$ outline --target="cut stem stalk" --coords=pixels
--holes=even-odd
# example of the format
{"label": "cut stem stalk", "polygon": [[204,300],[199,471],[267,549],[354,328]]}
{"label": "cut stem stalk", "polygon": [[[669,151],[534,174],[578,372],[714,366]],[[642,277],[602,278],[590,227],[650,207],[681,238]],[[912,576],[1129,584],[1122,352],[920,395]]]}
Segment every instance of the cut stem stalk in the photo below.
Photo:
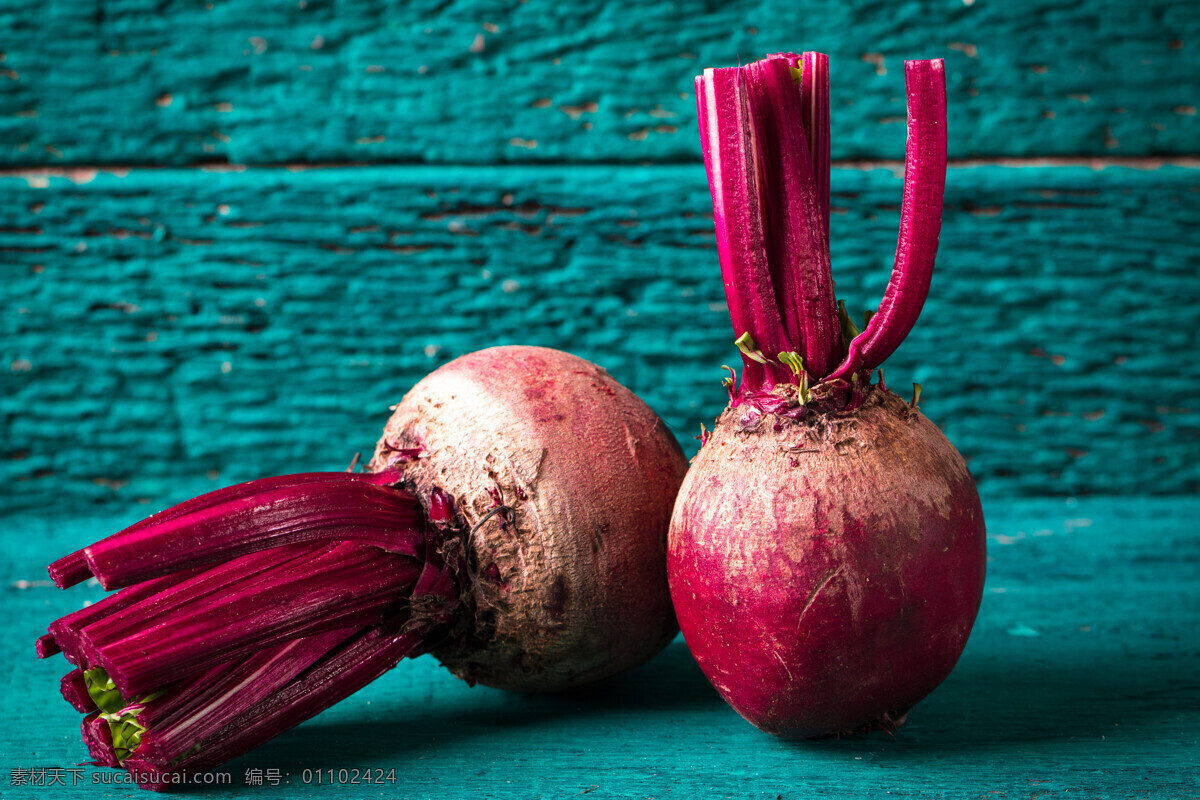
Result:
{"label": "cut stem stalk", "polygon": [[851,342],[847,356],[829,378],[847,380],[854,374],[876,368],[894,352],[916,323],[929,290],[939,239],[947,163],[947,125],[944,62],[937,60],[907,61],[905,67],[909,135],[907,143],[901,220],[893,272],[879,309],[862,332]]}

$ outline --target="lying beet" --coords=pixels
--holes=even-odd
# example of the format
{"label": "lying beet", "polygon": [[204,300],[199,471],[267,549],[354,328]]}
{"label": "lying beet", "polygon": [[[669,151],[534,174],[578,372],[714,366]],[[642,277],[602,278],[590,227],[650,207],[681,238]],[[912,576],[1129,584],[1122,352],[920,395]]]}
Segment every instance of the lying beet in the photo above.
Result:
{"label": "lying beet", "polygon": [[50,575],[64,588],[92,576],[118,593],[53,623],[38,643],[39,656],[61,651],[78,667],[61,682],[64,696],[84,714],[83,735],[96,764],[126,767],[144,788],[165,789],[185,774],[216,767],[339,701],[409,656],[431,651],[465,681],[524,691],[555,691],[586,685],[630,669],[656,654],[677,632],[665,576],[665,538],[670,509],[687,464],[674,438],[651,409],[597,366],[571,355],[543,348],[501,347],[462,356],[420,381],[395,409],[366,473],[315,473],[260,480],[216,491],[170,509],[51,564]]}
{"label": "lying beet", "polygon": [[828,251],[829,179],[827,60],[822,54],[779,55],[739,68],[709,70],[696,81],[702,138],[714,204],[718,246],[732,321],[745,366],[740,385],[729,379],[730,404],[691,466],[674,509],[668,545],[668,571],[673,601],[685,639],[706,676],[735,710],[764,731],[793,739],[899,726],[909,710],[949,674],[966,644],[981,598],[985,567],[984,523],[978,494],[962,457],[917,407],[887,390],[878,368],[913,327],[927,293],[939,234],[946,163],[945,89],[942,61],[907,62],[909,137],[899,243],[892,278],[879,311],[858,331],[834,298]]}
{"label": "lying beet", "polygon": [[377,472],[392,468],[397,455],[422,447],[423,457],[404,464],[405,481],[422,497],[441,491],[454,498],[470,528],[495,509],[498,498],[513,508],[511,525],[498,516],[477,528],[467,543],[466,561],[481,577],[464,600],[474,611],[463,634],[434,652],[442,662],[463,679],[505,689],[531,691],[567,689],[610,677],[640,664],[664,647],[677,631],[665,579],[665,537],[670,511],[687,466],[677,442],[659,418],[638,398],[596,366],[568,354],[540,348],[510,347],[473,353],[449,363],[420,382],[395,409],[368,469]]}

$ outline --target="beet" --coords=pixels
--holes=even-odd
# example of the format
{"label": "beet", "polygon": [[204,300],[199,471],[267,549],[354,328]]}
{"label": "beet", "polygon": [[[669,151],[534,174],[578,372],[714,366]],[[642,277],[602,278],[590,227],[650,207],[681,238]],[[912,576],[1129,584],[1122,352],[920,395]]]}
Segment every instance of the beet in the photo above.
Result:
{"label": "beet", "polygon": [[679,623],[696,660],[718,691],[738,712],[763,730],[786,737],[807,737],[899,723],[910,708],[948,676],[966,643],[980,600],[984,574],[983,515],[966,463],[935,425],[891,392],[874,391],[853,412],[816,414],[797,420],[737,408],[726,410],[686,477],[672,520],[668,566]]}
{"label": "beet", "polygon": [[54,622],[36,645],[41,658],[61,651],[76,668],[61,681],[63,696],[85,716],[81,731],[96,764],[125,767],[145,789],[166,789],[185,775],[223,764],[346,697],[405,658],[431,651],[462,679],[517,691],[561,691],[600,681],[636,666],[660,651],[677,633],[665,572],[665,538],[673,501],[687,466],[677,442],[653,411],[599,367],[566,353],[535,347],[499,347],[464,356],[427,375],[395,408],[366,473],[312,473],[251,481],[190,500],[54,562],[49,573],[63,588],[93,576],[116,594]]}
{"label": "beet", "polygon": [[860,332],[834,298],[828,251],[829,174],[827,60],[820,54],[780,54],[744,67],[706,71],[697,81],[702,136],[713,199],[719,251],[734,332],[745,365],[740,384],[729,378],[730,403],[693,462],[674,508],[668,544],[668,575],[680,627],[698,664],[725,700],[755,726],[782,737],[799,738],[897,728],[912,707],[948,676],[966,644],[982,595],[986,559],[984,522],[978,494],[964,460],[934,424],[911,403],[888,391],[878,368],[913,327],[929,288],[939,231],[946,163],[944,68],[941,61],[906,63],[910,134],[896,263],[884,301]]}
{"label": "beet", "polygon": [[[665,646],[677,631],[665,577],[665,536],[672,504],[686,467],[680,448],[661,420],[633,394],[598,367],[568,354],[542,348],[512,347],[469,354],[446,365],[417,384],[396,407],[368,469],[387,469],[395,452],[420,447],[422,457],[404,465],[405,477],[421,498],[440,490],[451,496],[473,534],[467,537],[465,559],[477,576],[461,599],[471,613],[461,636],[433,652],[448,667],[463,679],[509,690],[536,691],[567,689],[600,680],[638,665]],[[500,498],[512,511],[485,519]]]}

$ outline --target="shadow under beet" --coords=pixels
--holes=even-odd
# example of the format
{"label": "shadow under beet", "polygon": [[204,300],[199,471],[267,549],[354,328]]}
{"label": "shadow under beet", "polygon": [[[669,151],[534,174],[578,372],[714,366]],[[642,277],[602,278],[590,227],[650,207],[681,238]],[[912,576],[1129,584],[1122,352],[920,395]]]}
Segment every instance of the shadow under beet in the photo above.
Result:
{"label": "shadow under beet", "polygon": [[1200,649],[1192,642],[1159,637],[1098,637],[1092,642],[1056,639],[1015,639],[998,632],[973,641],[951,677],[916,707],[894,738],[883,732],[846,738],[783,742],[756,732],[725,705],[694,662],[681,637],[676,639],[657,657],[639,669],[587,690],[549,695],[452,691],[426,699],[389,698],[396,708],[380,709],[376,699],[371,720],[361,723],[317,722],[289,731],[230,765],[235,771],[245,766],[276,766],[284,770],[341,768],[351,764],[403,764],[462,746],[517,747],[521,741],[568,752],[596,744],[597,737],[630,735],[628,728],[658,724],[668,731],[678,719],[709,728],[718,739],[740,731],[789,749],[827,757],[882,755],[905,762],[1003,752],[1057,752],[1062,754],[1093,749],[1100,740],[1137,739],[1145,745],[1160,743],[1163,755],[1173,752],[1172,742],[1191,741],[1190,721],[1200,709]]}
{"label": "shadow under beet", "polygon": [[568,721],[590,725],[601,717],[637,716],[643,719],[653,714],[690,714],[707,710],[724,712],[727,708],[693,660],[682,638],[677,637],[663,652],[642,667],[593,687],[571,692],[549,694],[492,693],[487,697],[471,692],[405,704],[402,697],[393,711],[364,723],[349,724],[342,722],[309,724],[287,732],[229,765],[235,772],[243,766],[272,766],[299,765],[308,769],[342,768],[350,764],[393,763],[479,738],[489,739],[516,728],[537,736],[537,726],[559,726]]}
{"label": "shadow under beet", "polygon": [[1153,646],[1146,643],[1136,649],[1114,646],[1071,647],[1060,642],[1037,647],[969,649],[950,678],[910,712],[907,723],[892,736],[880,731],[864,737],[814,740],[788,743],[796,748],[868,750],[940,756],[950,753],[1014,750],[1033,746],[1094,748],[1101,740],[1136,736],[1145,744],[1191,739],[1190,721],[1200,710],[1200,650],[1185,643],[1160,640]]}

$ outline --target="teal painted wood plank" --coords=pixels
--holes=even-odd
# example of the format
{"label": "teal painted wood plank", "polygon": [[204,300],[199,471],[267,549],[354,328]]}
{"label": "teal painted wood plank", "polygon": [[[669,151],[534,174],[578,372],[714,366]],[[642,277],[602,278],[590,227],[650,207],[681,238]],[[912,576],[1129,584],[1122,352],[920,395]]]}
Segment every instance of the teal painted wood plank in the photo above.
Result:
{"label": "teal painted wood plank", "polygon": [[0,10],[0,163],[12,165],[345,162],[479,163],[697,161],[692,77],[704,67],[730,65],[781,50],[818,49],[832,54],[834,158],[901,158],[904,145],[902,59],[944,56],[948,67],[952,157],[1194,154],[1200,131],[1195,110],[1200,93],[1200,5],[1160,0],[1063,4],[1049,0],[1010,2],[837,2],[779,3],[751,0],[728,4],[607,2],[367,2],[220,0],[214,3],[52,0],[9,0]]}
{"label": "teal painted wood plank", "polygon": [[[87,514],[93,505],[145,513],[211,488],[268,474],[343,467],[357,450],[370,451],[392,404],[427,371],[464,352],[504,343],[539,344],[573,351],[605,366],[658,410],[690,453],[701,422],[710,423],[724,405],[721,363],[736,363],[720,281],[703,169],[696,165],[648,168],[370,168],[230,171],[165,170],[0,177],[0,244],[6,263],[0,289],[0,510]],[[1189,367],[1196,352],[1200,310],[1195,254],[1200,251],[1200,169],[980,169],[951,170],[937,275],[922,320],[885,369],[890,386],[903,393],[913,380],[925,386],[921,406],[963,453],[986,496],[1195,492],[1200,485],[1200,377]],[[877,304],[892,265],[901,181],[886,169],[834,172],[833,257],[838,294],[853,310]]]}
{"label": "teal painted wood plank", "polygon": [[[979,619],[960,664],[947,681],[915,709],[894,739],[884,735],[804,743],[783,743],[755,730],[719,701],[679,640],[643,668],[592,691],[549,697],[515,695],[460,683],[427,657],[403,663],[353,698],[225,767],[230,786],[204,788],[203,798],[256,797],[521,798],[782,798],[903,796],[923,798],[1084,797],[1099,800],[1190,800],[1200,795],[1195,715],[1200,705],[1200,540],[1193,529],[1200,507],[1197,498],[1098,498],[988,502],[989,576]],[[50,620],[101,594],[84,586],[65,592],[38,583],[47,560],[122,525],[128,517],[79,518],[71,526],[21,515],[4,530],[2,662],[7,724],[0,726],[0,761],[10,781],[13,769],[71,767],[87,757],[78,739],[78,715],[58,697],[57,682],[66,662],[33,658],[32,642]],[[80,787],[4,786],[6,797],[143,797],[133,789],[90,784],[113,772],[84,766]],[[303,784],[304,769],[395,768],[396,784],[331,788]],[[291,781],[281,786],[245,786],[247,770],[277,769]]]}

